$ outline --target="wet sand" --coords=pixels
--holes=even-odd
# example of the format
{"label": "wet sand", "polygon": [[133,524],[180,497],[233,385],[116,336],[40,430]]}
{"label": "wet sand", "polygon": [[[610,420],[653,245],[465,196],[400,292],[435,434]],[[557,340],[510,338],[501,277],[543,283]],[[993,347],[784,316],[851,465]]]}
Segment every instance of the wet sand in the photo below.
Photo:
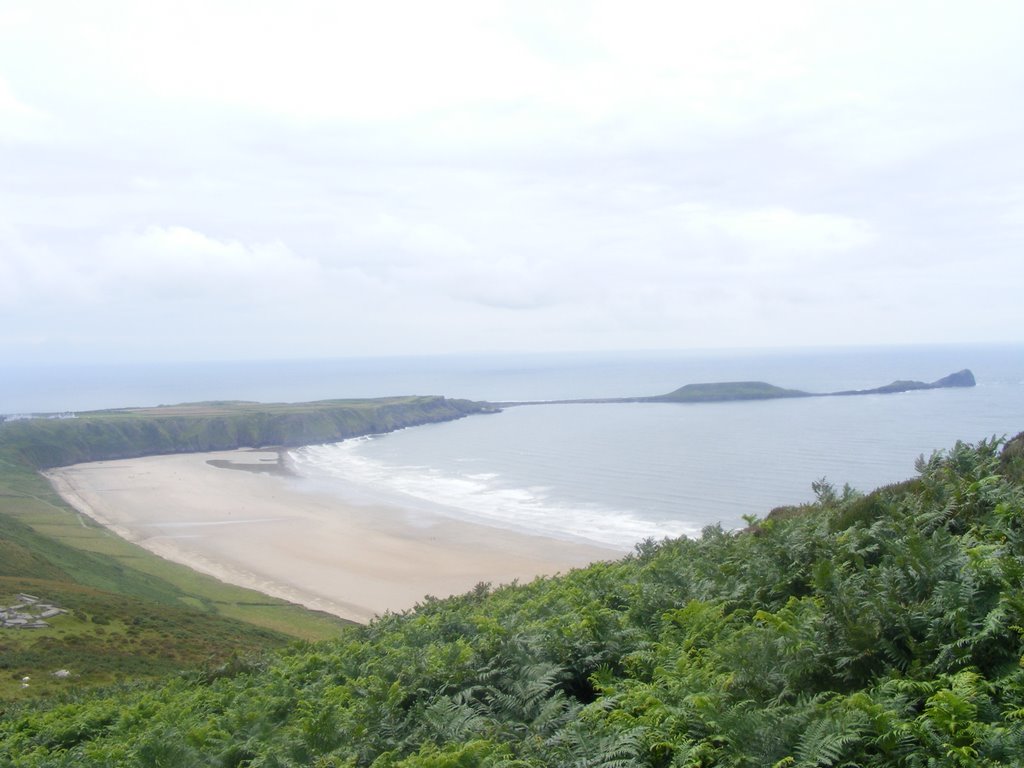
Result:
{"label": "wet sand", "polygon": [[429,594],[439,598],[468,591],[481,581],[496,585],[561,572],[592,562],[617,558],[623,553],[581,543],[537,537],[396,507],[355,505],[289,473],[274,451],[240,451],[170,455],[90,463],[55,469],[45,473],[62,497],[80,511],[125,538],[158,555],[223,580],[362,623],[381,613],[411,608]]}

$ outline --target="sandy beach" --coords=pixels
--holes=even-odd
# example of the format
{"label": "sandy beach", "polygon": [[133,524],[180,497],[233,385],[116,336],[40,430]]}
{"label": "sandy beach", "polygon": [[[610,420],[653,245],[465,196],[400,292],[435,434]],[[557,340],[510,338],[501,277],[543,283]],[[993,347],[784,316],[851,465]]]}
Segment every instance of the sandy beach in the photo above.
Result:
{"label": "sandy beach", "polygon": [[45,473],[62,497],[80,511],[114,532],[156,554],[222,580],[363,623],[382,612],[409,609],[428,595],[442,597],[467,591],[482,581],[496,585],[565,571],[595,561],[616,558],[622,553],[585,544],[531,536],[396,507],[353,505],[289,473],[276,452],[243,450],[227,452],[182,454],[90,463],[55,469]]}

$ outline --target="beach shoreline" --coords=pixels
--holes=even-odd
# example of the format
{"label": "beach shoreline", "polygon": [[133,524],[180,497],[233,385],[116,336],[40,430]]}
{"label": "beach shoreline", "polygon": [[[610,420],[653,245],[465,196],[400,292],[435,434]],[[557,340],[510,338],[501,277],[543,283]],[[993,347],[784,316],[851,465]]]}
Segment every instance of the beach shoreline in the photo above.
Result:
{"label": "beach shoreline", "polygon": [[343,499],[296,475],[283,455],[274,450],[245,450],[167,455],[87,463],[49,470],[43,474],[68,504],[118,535],[159,556],[224,581],[357,622],[365,622],[380,614],[408,610],[429,596],[440,598],[472,590],[480,581],[498,585],[557,573],[620,556],[624,553],[594,545],[535,536],[390,505],[359,505]]}

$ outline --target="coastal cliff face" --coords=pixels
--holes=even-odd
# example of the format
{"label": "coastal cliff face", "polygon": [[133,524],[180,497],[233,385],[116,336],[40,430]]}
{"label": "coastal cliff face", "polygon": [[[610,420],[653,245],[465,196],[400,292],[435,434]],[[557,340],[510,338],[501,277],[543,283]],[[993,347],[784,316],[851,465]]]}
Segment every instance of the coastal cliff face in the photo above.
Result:
{"label": "coastal cliff face", "polygon": [[25,419],[0,425],[0,447],[14,453],[20,460],[39,470],[83,462],[161,454],[276,446],[286,447],[339,441],[351,437],[388,432],[407,427],[457,419],[470,414],[493,412],[486,403],[429,396],[287,404],[268,404],[237,402],[193,404],[91,412],[63,419]]}

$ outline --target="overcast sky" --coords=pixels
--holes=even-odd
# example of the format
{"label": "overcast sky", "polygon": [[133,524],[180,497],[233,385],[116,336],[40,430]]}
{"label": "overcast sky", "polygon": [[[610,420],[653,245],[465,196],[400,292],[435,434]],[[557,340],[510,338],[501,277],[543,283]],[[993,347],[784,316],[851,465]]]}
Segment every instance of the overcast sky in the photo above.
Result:
{"label": "overcast sky", "polygon": [[499,351],[671,349],[1024,340],[1024,3],[979,1],[771,2],[307,2],[64,2],[0,0],[0,354],[9,361],[166,359],[194,360]]}

